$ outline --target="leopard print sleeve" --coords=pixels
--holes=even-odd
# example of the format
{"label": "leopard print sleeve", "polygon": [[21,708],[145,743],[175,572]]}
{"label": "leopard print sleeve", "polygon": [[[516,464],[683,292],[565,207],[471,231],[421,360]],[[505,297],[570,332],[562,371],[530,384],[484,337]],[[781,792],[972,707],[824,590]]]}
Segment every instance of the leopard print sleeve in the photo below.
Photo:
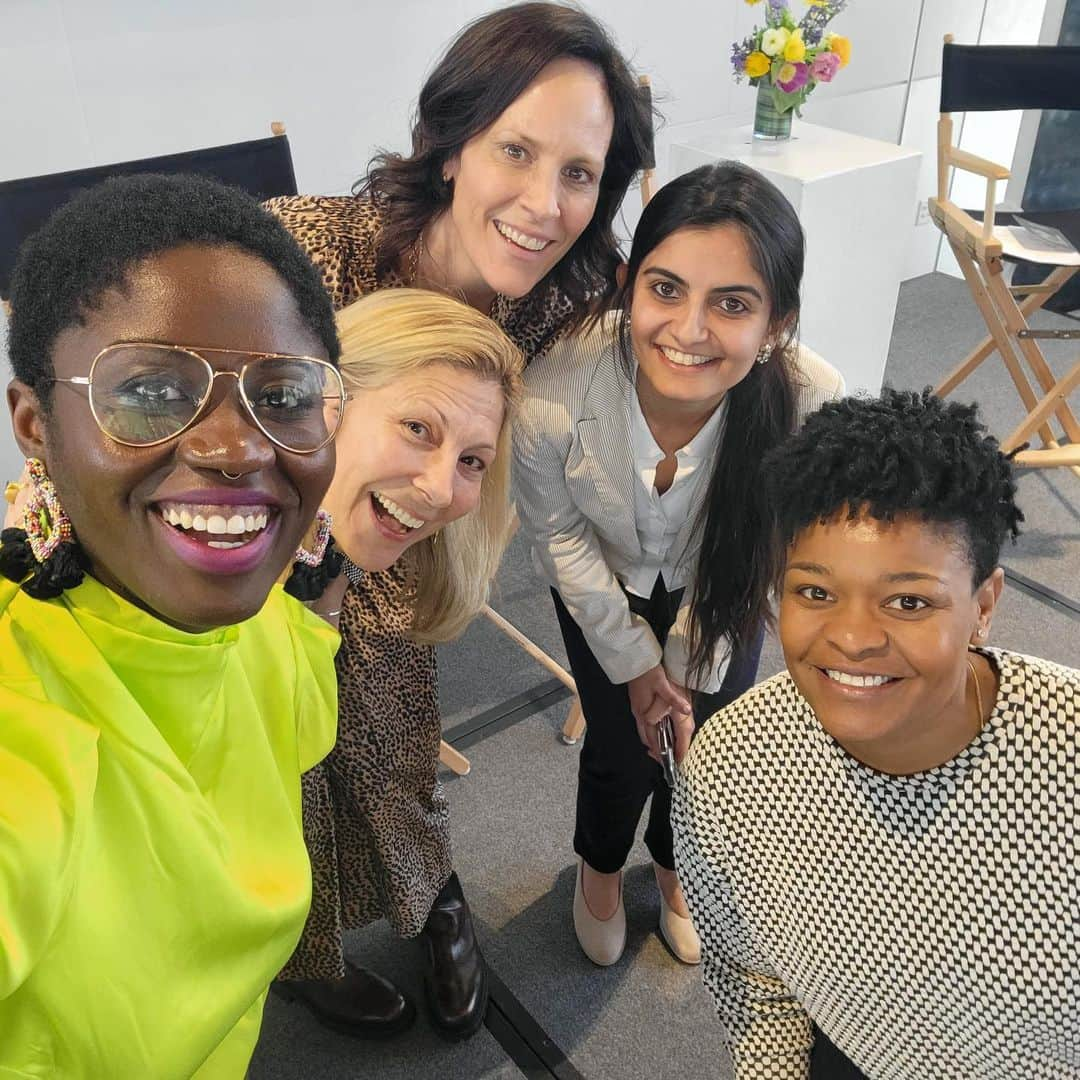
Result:
{"label": "leopard print sleeve", "polygon": [[263,205],[284,224],[319,270],[336,311],[378,287],[375,271],[375,254],[380,221],[378,213],[368,200],[349,196],[278,196]]}

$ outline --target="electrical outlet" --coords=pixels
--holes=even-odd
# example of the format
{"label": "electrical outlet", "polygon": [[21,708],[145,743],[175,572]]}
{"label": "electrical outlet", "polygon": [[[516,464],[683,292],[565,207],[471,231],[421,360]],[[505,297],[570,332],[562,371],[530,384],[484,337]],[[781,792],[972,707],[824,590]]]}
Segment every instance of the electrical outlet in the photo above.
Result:
{"label": "electrical outlet", "polygon": [[925,200],[921,200],[917,206],[915,221],[916,227],[926,225],[930,223],[930,218],[928,205]]}

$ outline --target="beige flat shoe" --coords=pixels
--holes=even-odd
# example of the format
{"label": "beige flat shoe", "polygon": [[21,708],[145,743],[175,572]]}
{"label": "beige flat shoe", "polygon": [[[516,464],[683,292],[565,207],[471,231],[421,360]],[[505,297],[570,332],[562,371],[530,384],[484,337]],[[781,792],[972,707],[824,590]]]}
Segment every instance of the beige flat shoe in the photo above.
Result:
{"label": "beige flat shoe", "polygon": [[589,959],[599,966],[610,966],[619,960],[624,950],[626,941],[626,919],[622,896],[622,881],[620,876],[620,896],[616,912],[608,919],[600,919],[593,915],[585,899],[583,884],[583,861],[579,855],[577,861],[577,872],[573,905],[573,918],[575,933],[581,947]]}
{"label": "beige flat shoe", "polygon": [[690,919],[674,912],[668,905],[661,891],[660,895],[661,907],[659,926],[661,935],[676,958],[688,965],[698,965],[701,961],[701,945],[699,936]]}

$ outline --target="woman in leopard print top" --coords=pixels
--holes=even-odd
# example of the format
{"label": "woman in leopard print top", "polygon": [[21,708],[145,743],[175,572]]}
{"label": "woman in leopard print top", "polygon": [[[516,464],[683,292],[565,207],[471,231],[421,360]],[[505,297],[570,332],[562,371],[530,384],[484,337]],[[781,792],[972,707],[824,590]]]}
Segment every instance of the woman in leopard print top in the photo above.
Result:
{"label": "woman in leopard print top", "polygon": [[[410,157],[382,154],[354,197],[284,197],[267,203],[319,266],[336,308],[376,289],[410,285],[446,292],[491,315],[531,361],[565,333],[584,324],[614,291],[614,273],[619,257],[611,225],[628,185],[645,160],[651,121],[627,65],[604,30],[583,12],[557,4],[527,2],[480,18],[455,40],[422,89]],[[383,979],[343,961],[341,931],[385,917],[400,936],[425,935],[428,961],[426,991],[434,1024],[453,1038],[472,1035],[482,1023],[487,995],[483,965],[473,937],[470,915],[451,863],[447,806],[436,774],[441,733],[434,650],[411,634],[414,616],[400,565],[350,584],[342,613],[343,646],[337,662],[341,694],[339,739],[330,759],[304,782],[304,815],[314,880],[313,908],[299,948],[283,974],[324,1022],[356,1034],[376,1034],[402,1027],[410,1011],[398,991]]]}

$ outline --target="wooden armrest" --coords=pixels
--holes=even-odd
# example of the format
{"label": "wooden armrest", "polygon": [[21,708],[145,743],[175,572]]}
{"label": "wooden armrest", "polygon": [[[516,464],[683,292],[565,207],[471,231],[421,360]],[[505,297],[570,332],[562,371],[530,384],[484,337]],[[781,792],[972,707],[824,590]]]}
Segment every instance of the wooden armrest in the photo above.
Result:
{"label": "wooden armrest", "polygon": [[948,152],[948,160],[951,165],[984,177],[991,180],[1003,180],[1010,178],[1010,172],[1007,168],[968,152],[951,147]]}
{"label": "wooden armrest", "polygon": [[976,258],[1001,258],[1001,241],[986,236],[983,223],[978,222],[967,213],[950,202],[931,197],[928,201],[928,207],[931,219],[950,239],[964,247]]}

